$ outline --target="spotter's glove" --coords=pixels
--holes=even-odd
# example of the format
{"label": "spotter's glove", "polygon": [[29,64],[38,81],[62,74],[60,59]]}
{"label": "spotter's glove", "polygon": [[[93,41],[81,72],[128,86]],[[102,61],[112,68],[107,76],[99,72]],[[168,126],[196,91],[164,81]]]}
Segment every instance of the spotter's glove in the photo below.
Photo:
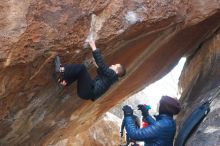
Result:
{"label": "spotter's glove", "polygon": [[122,110],[124,111],[124,115],[125,117],[128,116],[132,116],[133,114],[133,110],[130,106],[126,105],[124,106],[123,106]]}
{"label": "spotter's glove", "polygon": [[149,109],[145,106],[147,105],[140,104],[136,107],[138,107],[138,111],[139,109],[142,113],[142,115],[144,118],[148,116],[149,114]]}

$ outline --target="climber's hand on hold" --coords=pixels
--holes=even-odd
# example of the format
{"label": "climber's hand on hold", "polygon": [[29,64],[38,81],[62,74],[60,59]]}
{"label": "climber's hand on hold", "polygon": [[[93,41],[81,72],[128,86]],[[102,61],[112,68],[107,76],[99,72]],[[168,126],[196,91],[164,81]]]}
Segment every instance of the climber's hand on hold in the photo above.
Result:
{"label": "climber's hand on hold", "polygon": [[67,86],[67,82],[64,80],[58,79],[58,83],[64,87]]}
{"label": "climber's hand on hold", "polygon": [[89,44],[92,50],[93,51],[97,50],[95,43],[96,42],[92,39],[88,41]]}

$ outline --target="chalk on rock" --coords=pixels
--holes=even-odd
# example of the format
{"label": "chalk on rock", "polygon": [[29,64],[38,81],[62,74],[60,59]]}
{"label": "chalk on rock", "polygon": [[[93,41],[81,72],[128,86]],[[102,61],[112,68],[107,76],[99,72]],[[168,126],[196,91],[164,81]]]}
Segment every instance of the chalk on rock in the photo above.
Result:
{"label": "chalk on rock", "polygon": [[139,19],[136,13],[132,11],[128,11],[125,17],[126,21],[130,24],[135,24],[138,20],[139,22]]}
{"label": "chalk on rock", "polygon": [[83,45],[83,49],[85,49],[89,48],[89,46],[88,42],[85,42]]}
{"label": "chalk on rock", "polygon": [[86,41],[84,42],[88,42],[87,43],[92,40],[94,40],[93,33],[91,31],[87,37]]}
{"label": "chalk on rock", "polygon": [[95,40],[96,38],[96,15],[94,14],[91,15],[91,20],[89,33],[86,39],[84,44],[83,45],[84,50],[85,49],[89,47],[88,42],[92,41],[90,40]]}

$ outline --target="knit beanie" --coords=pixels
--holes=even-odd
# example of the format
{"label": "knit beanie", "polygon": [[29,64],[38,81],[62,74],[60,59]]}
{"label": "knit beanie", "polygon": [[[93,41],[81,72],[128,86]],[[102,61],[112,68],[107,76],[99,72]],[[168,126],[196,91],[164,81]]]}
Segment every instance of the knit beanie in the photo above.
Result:
{"label": "knit beanie", "polygon": [[175,99],[171,97],[167,96],[162,96],[161,101],[160,99],[159,114],[167,114],[172,116],[178,114],[180,112],[181,108],[180,103]]}

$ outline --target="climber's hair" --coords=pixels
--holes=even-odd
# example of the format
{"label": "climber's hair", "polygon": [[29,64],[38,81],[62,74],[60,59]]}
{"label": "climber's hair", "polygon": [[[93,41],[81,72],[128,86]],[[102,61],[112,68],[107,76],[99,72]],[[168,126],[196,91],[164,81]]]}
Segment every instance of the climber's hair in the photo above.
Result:
{"label": "climber's hair", "polygon": [[124,66],[120,64],[121,65],[117,68],[118,72],[117,75],[118,77],[122,77],[126,75],[126,70]]}

